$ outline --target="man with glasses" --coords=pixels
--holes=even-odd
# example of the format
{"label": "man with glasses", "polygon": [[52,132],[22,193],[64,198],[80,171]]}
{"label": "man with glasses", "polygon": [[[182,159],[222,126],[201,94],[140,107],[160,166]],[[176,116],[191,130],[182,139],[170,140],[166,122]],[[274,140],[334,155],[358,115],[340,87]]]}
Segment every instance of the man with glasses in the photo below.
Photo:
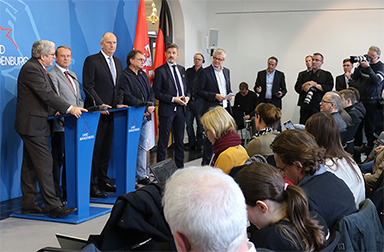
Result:
{"label": "man with glasses", "polygon": [[[223,62],[225,61],[226,53],[223,49],[219,48],[214,51],[211,65],[203,69],[201,73],[198,78],[196,89],[197,94],[204,100],[203,104],[202,115],[209,110],[209,108],[217,106],[223,106],[232,116],[232,110],[230,102],[233,98],[230,81],[230,70],[222,66]],[[202,161],[202,165],[209,165],[213,152],[212,145],[209,140],[205,137],[204,144],[203,154]]]}
{"label": "man with glasses", "polygon": [[342,100],[340,96],[336,93],[331,91],[332,92],[327,92],[323,97],[320,103],[320,111],[332,115],[335,119],[339,128],[339,132],[345,132],[347,128],[347,124],[346,123],[341,116],[340,117],[339,111],[342,107]]}
{"label": "man with glasses", "polygon": [[121,107],[126,105],[131,106],[136,106],[143,103],[148,103],[143,118],[139,141],[136,170],[137,174],[136,180],[138,184],[145,185],[149,184],[150,181],[147,175],[147,151],[153,146],[150,146],[151,131],[150,122],[152,117],[151,116],[155,109],[154,105],[155,99],[153,90],[150,84],[146,73],[142,69],[144,66],[145,58],[142,51],[138,50],[132,50],[128,53],[127,60],[127,68],[124,70],[122,80],[121,86],[119,90],[118,107]]}
{"label": "man with glasses", "polygon": [[[60,198],[56,196],[52,171],[52,157],[49,144],[50,126],[47,120],[49,106],[62,113],[70,113],[78,118],[87,110],[82,108],[73,106],[57,95],[57,91],[48,74],[46,68],[51,67],[55,58],[55,43],[45,40],[35,41],[32,47],[32,58],[25,63],[21,69],[18,77],[16,114],[15,129],[20,136],[24,143],[23,152],[23,159],[21,171],[22,209],[22,214],[42,214],[49,211],[51,218],[68,215],[76,211],[76,208],[67,208],[63,206]],[[39,183],[40,192],[44,201],[45,210],[35,202],[37,195],[37,183]]]}
{"label": "man with glasses", "polygon": [[[187,108],[186,122],[186,126],[189,142],[188,147],[191,151],[196,148],[197,150],[201,151],[203,142],[203,137],[202,133],[203,129],[202,125],[200,121],[202,108],[202,100],[196,93],[196,84],[198,76],[203,69],[203,63],[205,63],[204,56],[200,53],[196,53],[194,56],[194,66],[187,69],[186,73],[188,80],[188,88],[190,92],[191,96]],[[193,126],[194,119],[196,119],[197,130],[196,135]]]}
{"label": "man with glasses", "polygon": [[321,69],[324,59],[323,55],[320,53],[314,53],[312,57],[312,70],[307,72],[300,75],[299,76],[295,85],[295,90],[299,95],[298,106],[301,106],[300,113],[300,124],[304,124],[310,116],[320,111],[320,106],[319,104],[323,96],[326,92],[331,91],[334,85],[333,77],[331,73],[325,70]]}
{"label": "man with glasses", "polygon": [[373,147],[375,138],[374,138],[373,134],[375,127],[378,123],[383,122],[383,109],[380,103],[382,96],[384,76],[384,64],[380,60],[381,50],[376,46],[371,46],[368,51],[369,61],[363,60],[355,70],[353,78],[357,83],[353,86],[360,91],[360,99],[367,111],[366,115],[363,121],[365,128],[365,133],[368,141],[366,145],[361,148],[357,148],[359,152],[366,153],[370,153]]}

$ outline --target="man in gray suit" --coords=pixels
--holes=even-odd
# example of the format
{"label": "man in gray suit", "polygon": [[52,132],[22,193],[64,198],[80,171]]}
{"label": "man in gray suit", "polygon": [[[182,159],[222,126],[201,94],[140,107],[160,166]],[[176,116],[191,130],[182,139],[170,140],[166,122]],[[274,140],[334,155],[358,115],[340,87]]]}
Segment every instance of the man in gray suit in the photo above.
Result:
{"label": "man in gray suit", "polygon": [[[76,74],[68,69],[71,63],[71,58],[72,52],[70,48],[66,46],[59,46],[56,50],[55,54],[56,58],[56,65],[48,73],[58,93],[58,95],[71,105],[79,107],[83,107],[84,103],[82,99]],[[53,125],[54,132],[51,138],[51,143],[53,162],[53,167],[52,169],[55,187],[56,196],[61,197],[63,201],[66,201],[66,184],[64,150],[64,132],[63,121],[60,119],[55,119]],[[60,169],[63,164],[62,183],[63,191],[60,187]],[[52,108],[53,114],[57,114],[57,112]]]}
{"label": "man in gray suit", "polygon": [[[55,43],[45,40],[35,41],[32,47],[32,58],[25,63],[21,69],[18,77],[16,114],[15,129],[20,136],[24,143],[23,152],[23,160],[21,170],[22,210],[22,214],[49,212],[51,218],[68,215],[74,212],[77,208],[65,208],[59,198],[55,196],[52,172],[52,158],[49,145],[48,137],[50,134],[50,129],[49,122],[47,121],[49,106],[54,108],[62,113],[70,113],[78,118],[81,116],[82,112],[87,110],[70,104],[57,95],[57,91],[52,82],[47,72],[46,68],[51,67],[55,56]],[[40,191],[44,201],[45,207],[45,211],[35,202],[37,195],[37,182],[39,183]]]}

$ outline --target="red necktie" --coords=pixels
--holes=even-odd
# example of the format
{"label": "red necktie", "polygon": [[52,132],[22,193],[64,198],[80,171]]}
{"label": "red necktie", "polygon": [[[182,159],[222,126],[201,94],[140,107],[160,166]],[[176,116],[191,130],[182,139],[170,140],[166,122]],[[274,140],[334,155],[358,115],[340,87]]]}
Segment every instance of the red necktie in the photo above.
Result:
{"label": "red necktie", "polygon": [[68,71],[64,71],[64,73],[66,77],[71,85],[75,92],[76,94],[76,90],[73,84],[68,75]]}

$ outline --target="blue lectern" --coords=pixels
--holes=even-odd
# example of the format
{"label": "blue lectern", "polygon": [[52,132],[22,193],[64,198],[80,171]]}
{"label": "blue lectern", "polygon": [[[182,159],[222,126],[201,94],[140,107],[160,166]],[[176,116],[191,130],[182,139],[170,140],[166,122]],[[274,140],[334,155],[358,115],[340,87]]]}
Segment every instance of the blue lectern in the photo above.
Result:
{"label": "blue lectern", "polygon": [[71,215],[54,219],[49,217],[49,215],[39,215],[37,214],[25,215],[14,213],[10,216],[16,217],[61,222],[77,224],[110,212],[111,208],[90,207],[89,203],[90,197],[90,183],[92,160],[93,152],[100,114],[100,112],[93,112],[89,113],[83,113],[79,119],[69,114],[53,117],[49,117],[48,120],[64,117],[65,133],[64,131],[65,145],[66,177],[67,183],[67,197],[68,207],[76,207],[77,211]]}
{"label": "blue lectern", "polygon": [[114,157],[113,162],[110,166],[112,166],[115,172],[116,184],[116,193],[112,194],[108,194],[108,198],[91,198],[91,202],[95,203],[114,204],[117,197],[135,190],[136,165],[137,161],[137,154],[143,115],[145,111],[145,107],[128,107],[119,109],[109,110],[110,113],[114,113],[114,138],[112,150]]}

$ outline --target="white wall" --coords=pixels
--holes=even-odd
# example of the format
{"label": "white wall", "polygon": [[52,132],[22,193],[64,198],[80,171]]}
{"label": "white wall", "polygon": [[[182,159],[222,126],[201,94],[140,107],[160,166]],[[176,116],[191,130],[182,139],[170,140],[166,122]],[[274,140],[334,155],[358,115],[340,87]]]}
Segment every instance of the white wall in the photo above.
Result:
{"label": "white wall", "polygon": [[[225,49],[227,53],[225,64],[231,71],[232,90],[237,93],[239,82],[246,81],[253,88],[257,72],[266,68],[266,59],[274,54],[279,60],[278,69],[284,72],[286,76],[288,94],[283,100],[283,121],[292,118],[292,122],[298,122],[299,116],[299,109],[296,105],[298,96],[293,88],[298,72],[305,69],[304,59],[305,55],[320,52],[325,56],[323,68],[330,71],[334,77],[342,73],[342,60],[351,55],[366,53],[369,46],[377,45],[384,51],[384,1],[380,0],[363,1],[337,0],[329,1],[321,0],[291,1],[262,1],[258,0],[246,1],[234,0],[230,1],[206,0],[202,1],[180,0],[184,25],[185,67],[193,65],[192,58],[194,53],[204,51],[204,55],[208,56],[205,47],[205,37],[209,28],[219,28],[219,46]],[[179,30],[175,29],[176,38],[183,40],[177,34]],[[206,67],[211,63],[206,57]],[[178,0],[170,0],[171,5]],[[174,18],[174,23],[179,22]]]}

